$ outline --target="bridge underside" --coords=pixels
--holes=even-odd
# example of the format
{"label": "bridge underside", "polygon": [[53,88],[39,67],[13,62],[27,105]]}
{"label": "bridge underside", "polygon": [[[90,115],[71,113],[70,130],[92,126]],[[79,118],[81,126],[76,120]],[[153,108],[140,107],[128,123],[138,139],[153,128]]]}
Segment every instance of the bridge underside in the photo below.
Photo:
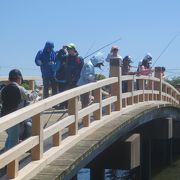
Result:
{"label": "bridge underside", "polygon": [[[108,148],[112,147],[112,145],[119,141],[120,144],[124,143],[127,148],[123,152],[127,152],[128,147],[133,148],[132,143],[137,142],[134,148],[136,154],[130,158],[126,164],[120,163],[119,166],[125,166],[132,169],[137,167],[140,163],[140,158],[138,158],[138,152],[140,153],[138,142],[139,142],[139,137],[143,136],[147,138],[152,138],[157,137],[167,139],[173,137],[180,137],[180,134],[177,129],[179,129],[180,114],[179,107],[173,106],[166,104],[159,104],[153,102],[149,103],[143,103],[129,107],[118,114],[118,117],[115,111],[113,116],[111,113],[112,119],[105,123],[90,134],[86,135],[80,132],[80,136],[84,136],[84,138],[77,142],[77,143],[64,153],[63,153],[54,161],[49,164],[40,172],[34,177],[32,179],[36,180],[45,179],[70,179],[74,177],[81,168],[86,167],[92,167],[97,164],[97,160],[100,156],[98,155],[105,153]],[[157,119],[161,120],[154,124],[165,130],[160,135],[158,134],[159,130],[158,129],[152,133],[152,129],[154,126],[153,122]],[[123,143],[134,133],[136,133],[136,137],[135,140],[130,141]],[[106,164],[111,164],[108,157]],[[168,117],[170,120],[163,121],[163,119],[167,119]],[[172,119],[177,121],[172,124]],[[132,162],[133,157],[136,157],[136,159]],[[89,128],[94,128],[92,124]],[[173,127],[174,131],[169,127]],[[145,131],[141,130],[145,127]],[[164,124],[162,127],[162,120]],[[108,119],[109,116],[105,117]],[[132,150],[128,152],[132,152]]]}

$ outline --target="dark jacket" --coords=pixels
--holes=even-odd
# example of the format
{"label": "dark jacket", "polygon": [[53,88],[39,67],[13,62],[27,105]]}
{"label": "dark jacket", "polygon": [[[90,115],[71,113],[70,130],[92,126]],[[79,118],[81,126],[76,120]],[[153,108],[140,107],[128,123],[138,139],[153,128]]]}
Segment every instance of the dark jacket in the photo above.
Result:
{"label": "dark jacket", "polygon": [[84,64],[84,61],[82,57],[77,55],[76,56],[68,55],[65,58],[67,59],[66,72],[66,79],[67,85],[70,89],[71,88],[75,87],[80,77],[81,70]]}

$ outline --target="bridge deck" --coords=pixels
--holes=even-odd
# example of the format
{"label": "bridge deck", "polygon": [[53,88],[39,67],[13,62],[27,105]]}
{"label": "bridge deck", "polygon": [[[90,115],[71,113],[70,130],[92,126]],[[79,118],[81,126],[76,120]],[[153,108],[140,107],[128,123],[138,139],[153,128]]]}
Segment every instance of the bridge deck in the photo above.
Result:
{"label": "bridge deck", "polygon": [[[78,170],[85,166],[89,162],[107,147],[122,136],[122,134],[128,131],[127,127],[132,128],[127,126],[129,124],[145,111],[152,109],[157,109],[160,105],[165,106],[164,102],[147,102],[130,106],[129,106],[120,112],[113,112],[109,115],[104,116],[102,120],[95,121],[90,124],[92,125],[85,130],[90,129],[89,134],[84,134],[83,128],[79,131],[78,135],[84,137],[76,140],[75,141],[77,142],[65,151],[53,161],[49,164],[44,167],[41,172],[40,172],[34,177],[31,178],[34,180],[46,180],[60,179],[64,179],[64,177],[72,178]],[[59,120],[59,117],[61,117],[63,112],[56,110],[51,110],[44,113],[40,115],[45,124],[48,120],[48,126]],[[6,134],[5,132],[0,134],[0,147],[2,148],[4,145]],[[30,156],[23,161],[21,161],[20,169],[31,160]],[[51,141],[47,140],[44,144],[45,148],[44,149],[45,152],[49,148]],[[97,125],[98,121],[102,121],[100,124],[103,124],[100,126]],[[2,179],[8,179],[5,175]],[[104,121],[106,123],[102,123]]]}
{"label": "bridge deck", "polygon": [[[69,179],[73,177],[77,171],[83,167],[98,154],[104,150],[108,145],[110,143],[112,143],[120,137],[126,131],[120,131],[120,128],[121,129],[134,120],[138,116],[145,111],[153,108],[154,109],[158,108],[160,104],[154,103],[147,103],[147,102],[136,106],[135,110],[134,109],[135,106],[132,106],[124,110],[123,109],[121,113],[119,113],[118,118],[115,114],[115,118],[106,123],[95,131],[94,131],[90,134],[78,142],[68,150],[64,153],[59,156],[56,160],[52,162],[48,165],[39,173],[34,177],[31,179],[36,180],[44,180],[63,179],[65,178]],[[92,129],[93,127],[93,122],[92,124]]]}

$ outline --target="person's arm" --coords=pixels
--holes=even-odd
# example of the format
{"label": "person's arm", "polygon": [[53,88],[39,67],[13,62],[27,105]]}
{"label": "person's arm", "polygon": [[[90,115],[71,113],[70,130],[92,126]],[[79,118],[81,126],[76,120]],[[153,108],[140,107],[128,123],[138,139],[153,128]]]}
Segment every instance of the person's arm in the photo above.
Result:
{"label": "person's arm", "polygon": [[109,53],[106,58],[106,62],[110,62],[111,54]]}
{"label": "person's arm", "polygon": [[39,51],[36,56],[35,58],[35,62],[37,66],[41,66],[43,63],[41,58],[42,52],[43,51]]}
{"label": "person's arm", "polygon": [[30,92],[23,87],[21,86],[19,86],[20,91],[22,100],[31,101],[37,100],[35,99],[39,96],[38,95],[35,91]]}

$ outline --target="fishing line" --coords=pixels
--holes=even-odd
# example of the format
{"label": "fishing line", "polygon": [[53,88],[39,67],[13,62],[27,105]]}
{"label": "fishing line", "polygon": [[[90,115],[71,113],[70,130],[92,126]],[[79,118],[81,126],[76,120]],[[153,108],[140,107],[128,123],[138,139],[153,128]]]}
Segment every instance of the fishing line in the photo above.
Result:
{"label": "fishing line", "polygon": [[120,38],[116,40],[108,44],[107,44],[104,46],[93,52],[85,57],[83,58],[85,59],[99,51],[103,49],[116,42],[122,39]]}
{"label": "fishing line", "polygon": [[165,47],[161,52],[160,54],[154,62],[152,66],[153,67],[159,59],[165,52],[168,48],[179,35],[180,33],[179,31],[168,43]]}

